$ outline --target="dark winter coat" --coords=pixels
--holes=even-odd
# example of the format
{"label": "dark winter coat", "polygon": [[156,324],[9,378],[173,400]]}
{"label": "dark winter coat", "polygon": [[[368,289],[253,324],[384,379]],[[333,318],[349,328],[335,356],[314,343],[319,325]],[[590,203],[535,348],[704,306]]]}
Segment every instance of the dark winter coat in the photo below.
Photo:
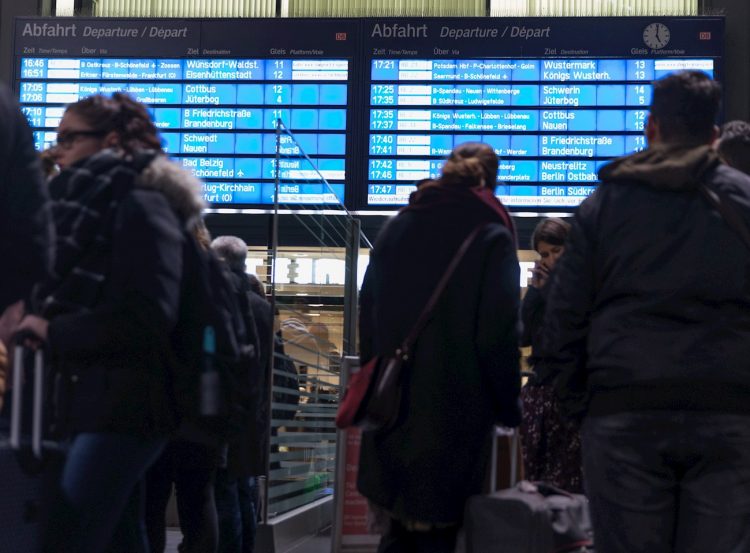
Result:
{"label": "dark winter coat", "polygon": [[701,181],[728,198],[750,228],[750,177],[719,163],[710,147],[660,146],[614,161],[599,172],[603,184],[580,206],[549,297],[546,324],[550,347],[562,372],[558,381],[560,397],[569,414],[581,416],[645,409],[688,409],[708,411],[750,412],[750,253],[737,234],[697,190]]}
{"label": "dark winter coat", "polygon": [[413,194],[410,206],[397,215],[381,232],[371,256],[361,292],[360,330],[362,363],[377,354],[392,353],[409,332],[462,241],[479,223],[490,223],[476,239],[450,281],[429,322],[417,342],[402,383],[403,403],[398,423],[391,431],[363,433],[358,482],[359,492],[400,520],[450,524],[461,520],[466,497],[480,492],[489,456],[490,434],[493,423],[519,424],[518,394],[520,384],[517,321],[519,302],[519,268],[514,237],[506,213],[488,189],[479,194],[470,190],[431,186]]}
{"label": "dark winter coat", "polygon": [[231,474],[238,477],[263,475],[266,471],[266,456],[269,446],[269,414],[270,410],[269,393],[270,363],[273,349],[272,342],[272,332],[273,318],[270,304],[252,291],[248,277],[243,271],[232,270],[232,281],[238,295],[243,295],[243,300],[240,304],[248,307],[250,311],[246,314],[245,323],[248,328],[252,325],[252,340],[258,349],[258,362],[255,366],[248,386],[250,406],[249,417],[240,436],[229,444],[227,467]]}
{"label": "dark winter coat", "polygon": [[[69,432],[110,431],[144,435],[159,435],[173,429],[174,417],[168,392],[166,358],[170,332],[178,313],[182,258],[183,230],[185,221],[199,214],[202,207],[199,181],[161,156],[134,180],[132,190],[122,198],[110,231],[111,252],[106,276],[99,299],[91,309],[54,317],[49,324],[49,343],[55,367],[61,376],[59,417]],[[68,170],[83,171],[96,163],[96,155]],[[107,171],[118,170],[115,165]],[[90,175],[94,179],[103,175]]]}
{"label": "dark winter coat", "polygon": [[539,288],[529,286],[523,300],[521,308],[522,331],[521,336],[521,347],[531,346],[532,350],[528,360],[529,364],[532,368],[535,376],[529,384],[534,385],[549,384],[557,373],[553,366],[545,359],[544,350],[544,319],[547,302],[547,295],[550,288],[550,283],[543,287]]}
{"label": "dark winter coat", "polygon": [[38,155],[34,147],[32,134],[25,119],[6,87],[0,85],[0,265],[4,268],[0,272],[0,315],[10,303],[27,298],[32,286],[47,275],[51,263],[52,228]]}

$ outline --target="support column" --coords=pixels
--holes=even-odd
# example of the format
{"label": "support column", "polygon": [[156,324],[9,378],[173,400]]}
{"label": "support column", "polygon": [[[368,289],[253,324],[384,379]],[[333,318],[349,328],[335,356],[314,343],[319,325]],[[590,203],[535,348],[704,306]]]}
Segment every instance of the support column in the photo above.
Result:
{"label": "support column", "polygon": [[724,13],[726,20],[726,33],[724,63],[722,74],[725,88],[724,93],[725,103],[724,110],[725,120],[740,119],[746,120],[750,119],[750,66],[747,62],[750,52],[750,35],[747,31],[750,26],[750,3],[746,0],[710,0],[709,13]]}
{"label": "support column", "polygon": [[344,355],[358,355],[357,340],[358,306],[357,272],[360,242],[361,223],[358,219],[351,218],[348,222],[347,243],[346,247],[344,305],[343,351]]}

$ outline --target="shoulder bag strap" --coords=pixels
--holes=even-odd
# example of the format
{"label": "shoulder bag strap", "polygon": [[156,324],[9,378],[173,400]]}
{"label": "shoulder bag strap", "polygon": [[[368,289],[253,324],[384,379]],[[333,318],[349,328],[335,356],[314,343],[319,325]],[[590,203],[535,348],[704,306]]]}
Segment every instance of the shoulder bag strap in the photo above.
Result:
{"label": "shoulder bag strap", "polygon": [[401,356],[406,359],[414,343],[426,325],[431,316],[433,311],[436,306],[452,275],[460,263],[470,246],[481,231],[486,228],[487,224],[482,224],[473,229],[471,233],[466,237],[458,249],[434,290],[426,305],[408,336],[404,341],[397,355]]}
{"label": "shoulder bag strap", "polygon": [[709,203],[717,209],[729,227],[733,229],[739,236],[746,247],[750,250],[750,231],[737,211],[730,200],[727,199],[725,195],[721,194],[717,191],[708,187],[704,182],[699,185],[699,190]]}

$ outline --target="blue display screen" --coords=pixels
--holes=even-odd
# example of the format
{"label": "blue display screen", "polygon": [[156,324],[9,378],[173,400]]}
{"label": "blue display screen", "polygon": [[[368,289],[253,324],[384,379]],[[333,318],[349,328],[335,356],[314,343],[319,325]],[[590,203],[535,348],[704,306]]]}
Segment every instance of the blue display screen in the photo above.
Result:
{"label": "blue display screen", "polygon": [[[275,204],[274,188],[281,203],[324,204],[343,201],[350,211],[377,211],[406,204],[417,180],[439,177],[445,159],[457,145],[473,140],[489,144],[499,156],[497,194],[512,211],[571,211],[597,187],[599,169],[616,157],[647,148],[645,133],[655,80],[681,70],[698,70],[719,81],[724,76],[725,22],[723,17],[631,17],[577,18],[541,17],[352,18],[310,19],[290,18],[165,19],[153,18],[15,18],[14,23],[14,88],[39,149],[51,146],[66,105],[96,93],[110,95],[123,90],[146,105],[168,155],[203,179],[206,200],[217,206]],[[280,119],[287,131],[275,132]]]}
{"label": "blue display screen", "polygon": [[374,59],[370,62],[367,183],[368,205],[404,205],[418,180],[439,177],[443,160],[455,146],[472,140],[489,143],[500,157],[498,195],[508,207],[574,207],[594,190],[598,171],[610,159],[646,148],[644,129],[651,100],[653,80],[678,70],[695,69],[714,77],[713,59]]}
{"label": "blue display screen", "polygon": [[[55,131],[66,105],[96,93],[111,94],[123,90],[148,106],[151,117],[160,130],[165,151],[205,182],[205,199],[212,204],[274,204],[277,139],[281,157],[278,174],[283,185],[279,192],[279,202],[322,204],[343,202],[346,170],[349,94],[349,61],[340,59],[171,59],[117,58],[57,58],[23,57],[20,61],[19,97],[23,111],[33,128],[37,149],[43,149],[55,143]],[[280,118],[297,140],[285,134],[276,137],[275,128]]]}

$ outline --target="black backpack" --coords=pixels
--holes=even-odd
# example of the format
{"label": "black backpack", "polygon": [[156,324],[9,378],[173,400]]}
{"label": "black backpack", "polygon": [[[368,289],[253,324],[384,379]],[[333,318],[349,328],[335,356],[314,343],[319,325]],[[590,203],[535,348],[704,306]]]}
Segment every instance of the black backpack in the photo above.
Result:
{"label": "black backpack", "polygon": [[178,418],[178,437],[208,445],[219,445],[238,435],[252,408],[248,384],[256,358],[256,350],[249,341],[238,302],[224,264],[212,251],[203,249],[191,232],[184,231],[183,266],[178,319],[171,336],[170,373],[175,411]]}

